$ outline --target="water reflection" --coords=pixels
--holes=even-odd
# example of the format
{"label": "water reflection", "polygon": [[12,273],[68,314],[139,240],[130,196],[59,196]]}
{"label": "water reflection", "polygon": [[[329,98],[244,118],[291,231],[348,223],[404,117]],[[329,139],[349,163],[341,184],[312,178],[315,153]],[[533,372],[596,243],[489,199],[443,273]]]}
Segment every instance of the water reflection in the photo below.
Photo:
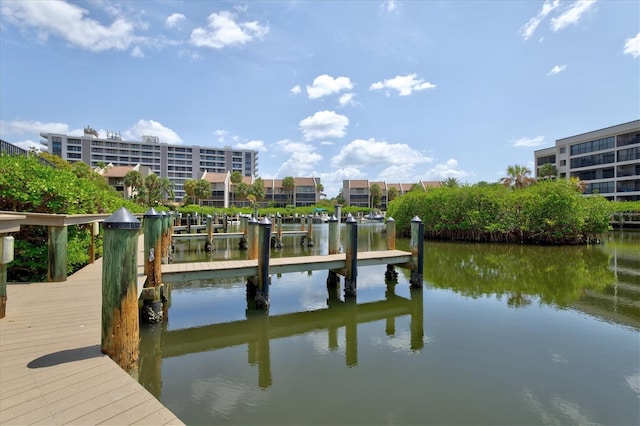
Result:
{"label": "water reflection", "polygon": [[358,366],[358,325],[384,320],[386,336],[394,336],[396,332],[396,318],[410,315],[410,330],[407,350],[418,351],[424,347],[423,312],[423,298],[421,289],[410,289],[410,298],[398,296],[394,293],[395,283],[388,283],[384,300],[359,304],[352,298],[341,301],[339,295],[339,287],[327,288],[326,309],[277,315],[270,315],[264,311],[247,308],[244,320],[168,331],[166,323],[142,330],[139,380],[155,397],[160,397],[162,385],[161,368],[163,359],[243,345],[247,345],[247,363],[258,366],[258,387],[269,388],[272,384],[270,344],[272,340],[322,331],[327,334],[327,350],[338,350],[338,331],[343,328],[345,335],[345,364],[350,367]]}
{"label": "water reflection", "polygon": [[[637,409],[640,387],[638,332],[640,325],[640,233],[612,232],[598,246],[552,247],[425,242],[425,289],[410,289],[406,272],[399,268],[398,284],[383,281],[384,266],[363,268],[358,272],[358,300],[342,300],[339,288],[326,288],[327,272],[287,274],[272,279],[270,314],[250,309],[243,280],[231,279],[174,283],[168,323],[143,331],[139,381],[188,424],[595,424],[640,424],[640,414]],[[237,239],[219,244],[217,254],[197,249],[199,242],[177,253],[191,260],[241,258],[247,254],[237,249]],[[302,247],[293,238],[271,255],[284,256],[327,253],[322,237],[323,227],[314,225],[315,247]],[[359,227],[360,250],[379,250],[385,246],[381,227]],[[397,249],[408,250],[408,240],[397,240]]]}

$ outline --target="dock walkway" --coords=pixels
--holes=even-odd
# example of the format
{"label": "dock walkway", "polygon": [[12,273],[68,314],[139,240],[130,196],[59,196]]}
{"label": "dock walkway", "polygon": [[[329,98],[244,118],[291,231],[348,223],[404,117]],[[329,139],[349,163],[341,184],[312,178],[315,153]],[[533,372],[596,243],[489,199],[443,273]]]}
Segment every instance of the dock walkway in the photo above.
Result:
{"label": "dock walkway", "polygon": [[6,317],[0,320],[0,425],[40,424],[55,425],[77,424],[88,425],[106,424],[113,425],[183,425],[181,421],[133,378],[107,356],[101,353],[101,291],[102,259],[69,276],[66,282],[55,282],[24,284],[9,284]]}

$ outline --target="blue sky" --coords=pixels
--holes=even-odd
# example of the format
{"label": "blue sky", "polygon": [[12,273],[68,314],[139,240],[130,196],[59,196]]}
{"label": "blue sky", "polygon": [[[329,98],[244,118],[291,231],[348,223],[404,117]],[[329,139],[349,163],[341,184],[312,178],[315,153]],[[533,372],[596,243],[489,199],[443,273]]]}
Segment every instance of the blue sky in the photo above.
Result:
{"label": "blue sky", "polygon": [[140,140],[142,135],[157,135],[163,142],[210,146],[229,146],[259,150],[259,176],[266,178],[292,176],[319,176],[329,197],[336,195],[344,178],[410,182],[456,177],[460,182],[498,181],[512,163],[533,167],[533,150],[551,146],[558,139],[640,118],[640,2],[634,1],[271,1],[223,2],[163,0],[93,2],[0,0],[0,138],[25,147],[39,143],[39,132],[81,133],[83,126],[120,132],[125,139]]}

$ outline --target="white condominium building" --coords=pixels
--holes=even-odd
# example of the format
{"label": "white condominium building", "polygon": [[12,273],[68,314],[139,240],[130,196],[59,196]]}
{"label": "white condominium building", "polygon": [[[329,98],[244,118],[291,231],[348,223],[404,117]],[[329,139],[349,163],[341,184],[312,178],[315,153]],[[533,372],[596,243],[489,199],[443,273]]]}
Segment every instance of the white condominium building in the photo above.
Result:
{"label": "white condominium building", "polygon": [[138,164],[149,167],[153,173],[161,177],[167,177],[173,183],[175,199],[180,200],[186,195],[183,187],[184,181],[190,179],[200,179],[204,172],[220,173],[240,171],[244,177],[257,175],[258,152],[251,150],[232,149],[231,147],[217,148],[188,145],[175,145],[160,142],[159,138],[154,136],[143,136],[141,141],[124,141],[117,132],[109,132],[106,138],[100,138],[94,129],[86,127],[82,136],[77,136],[52,133],[40,133],[41,137],[47,140],[42,142],[48,146],[48,152],[71,162],[82,161],[93,168],[102,164],[111,164],[115,166],[134,166]]}
{"label": "white condominium building", "polygon": [[585,195],[598,193],[611,200],[624,201],[635,201],[640,200],[640,119],[630,122],[621,124],[557,140],[554,147],[539,150],[535,151],[536,176],[539,177],[540,167],[547,163],[553,164],[558,172],[558,177],[567,179],[575,177],[586,183]]}

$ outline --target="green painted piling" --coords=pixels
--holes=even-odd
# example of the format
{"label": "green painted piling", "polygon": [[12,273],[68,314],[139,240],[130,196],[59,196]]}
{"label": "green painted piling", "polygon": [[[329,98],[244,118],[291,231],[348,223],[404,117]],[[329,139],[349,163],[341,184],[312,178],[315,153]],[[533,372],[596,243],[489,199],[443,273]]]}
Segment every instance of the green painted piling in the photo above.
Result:
{"label": "green painted piling", "polygon": [[357,239],[357,220],[351,216],[349,216],[346,222],[345,251],[346,268],[344,293],[346,297],[356,297],[357,267],[357,252],[358,248]]}
{"label": "green painted piling", "polygon": [[67,226],[48,226],[48,282],[61,282],[66,281],[67,277],[68,253],[67,254],[68,231]]}
{"label": "green painted piling", "polygon": [[411,256],[411,261],[412,267],[410,281],[411,286],[417,288],[422,288],[423,284],[424,252],[424,224],[418,216],[415,216],[411,221],[411,238],[410,242]]}
{"label": "green painted piling", "polygon": [[130,373],[137,371],[139,355],[139,326],[138,313],[137,270],[138,235],[141,223],[125,208],[121,208],[104,221],[103,265],[102,272],[102,317],[101,350],[116,362],[121,368]]}

